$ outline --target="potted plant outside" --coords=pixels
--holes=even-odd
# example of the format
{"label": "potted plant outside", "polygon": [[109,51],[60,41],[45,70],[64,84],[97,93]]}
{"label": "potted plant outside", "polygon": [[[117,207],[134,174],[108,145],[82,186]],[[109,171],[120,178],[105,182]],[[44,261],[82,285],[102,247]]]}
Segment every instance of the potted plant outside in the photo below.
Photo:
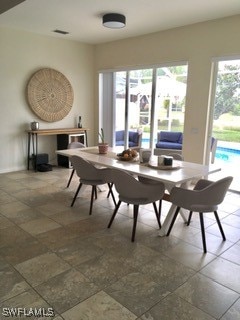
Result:
{"label": "potted plant outside", "polygon": [[105,142],[104,131],[102,127],[101,130],[99,133],[100,142],[99,142],[98,146],[99,150],[99,154],[106,154],[108,151],[108,143]]}

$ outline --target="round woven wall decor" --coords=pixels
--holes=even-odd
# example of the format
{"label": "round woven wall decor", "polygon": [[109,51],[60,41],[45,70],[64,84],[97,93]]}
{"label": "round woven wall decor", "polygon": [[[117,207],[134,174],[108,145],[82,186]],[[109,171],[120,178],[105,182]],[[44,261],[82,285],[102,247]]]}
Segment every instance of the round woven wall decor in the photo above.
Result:
{"label": "round woven wall decor", "polygon": [[70,111],[72,107],[74,98],[72,86],[66,77],[61,73],[53,69],[48,68],[44,68],[34,73],[29,82],[27,88],[27,96],[29,104],[32,110],[43,120],[50,122],[58,121],[64,118]]}

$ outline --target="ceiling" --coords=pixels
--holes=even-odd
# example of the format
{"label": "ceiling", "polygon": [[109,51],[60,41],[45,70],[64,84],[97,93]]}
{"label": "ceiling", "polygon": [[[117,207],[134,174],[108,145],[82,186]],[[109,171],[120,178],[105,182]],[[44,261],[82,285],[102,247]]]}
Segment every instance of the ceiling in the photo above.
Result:
{"label": "ceiling", "polygon": [[[101,43],[133,37],[204,21],[240,14],[240,0],[133,0],[1,0],[0,5],[0,27],[16,28],[39,34],[78,41],[93,44]],[[122,29],[110,29],[102,26],[102,15],[111,12],[124,14],[126,17],[126,27]],[[67,35],[57,34],[52,31],[57,29],[69,32]]]}

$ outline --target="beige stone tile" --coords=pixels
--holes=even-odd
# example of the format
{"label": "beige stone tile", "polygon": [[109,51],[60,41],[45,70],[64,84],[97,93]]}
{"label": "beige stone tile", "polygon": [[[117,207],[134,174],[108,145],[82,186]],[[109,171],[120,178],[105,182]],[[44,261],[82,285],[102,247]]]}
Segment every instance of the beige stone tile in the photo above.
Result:
{"label": "beige stone tile", "polygon": [[[231,242],[237,242],[239,239],[240,241],[240,232],[239,228],[234,227],[229,225],[229,224],[222,223],[222,226],[227,240]],[[213,234],[219,237],[220,236],[220,232],[218,227],[217,224],[214,224],[206,229],[206,232]]]}
{"label": "beige stone tile", "polygon": [[71,265],[76,266],[84,262],[86,262],[90,260],[100,256],[104,253],[103,249],[87,241],[84,241],[84,239],[73,239],[73,241],[72,241],[65,246],[55,250],[55,251],[59,257],[60,257]]}
{"label": "beige stone tile", "polygon": [[216,256],[210,253],[204,254],[203,250],[189,244],[182,242],[181,242],[173,248],[165,252],[165,255],[193,269],[197,271],[201,269],[210,262],[216,258]]}
{"label": "beige stone tile", "polygon": [[61,273],[71,268],[69,265],[53,253],[46,253],[28,260],[16,265],[15,267],[22,275],[32,286],[36,286]]}
{"label": "beige stone tile", "polygon": [[221,319],[222,320],[233,320],[240,319],[240,299],[238,299],[230,308],[223,316]]}
{"label": "beige stone tile", "polygon": [[[200,229],[193,226],[192,227],[192,222],[189,227],[185,224],[181,216],[179,215],[173,227],[169,236],[174,236],[186,242],[191,243],[194,236],[201,233]],[[194,222],[193,225],[195,223],[195,219],[194,218]]]}
{"label": "beige stone tile", "polygon": [[190,268],[175,260],[172,259],[162,254],[161,255],[157,255],[145,264],[138,268],[140,271],[146,275],[149,275],[155,282],[159,283],[166,292],[172,292],[185,282],[197,272]]}
{"label": "beige stone tile", "polygon": [[0,213],[8,218],[11,218],[11,215],[21,211],[29,209],[29,206],[19,201],[17,201],[14,199],[15,201],[12,201],[8,203],[0,205]]}
{"label": "beige stone tile", "polygon": [[81,303],[64,313],[62,315],[65,320],[104,320],[108,319],[115,320],[134,320],[138,318],[132,313],[108,295],[102,291]]}
{"label": "beige stone tile", "polygon": [[58,275],[50,279],[41,285],[37,286],[35,289],[57,312],[61,313],[71,308],[80,302],[88,298],[94,294],[99,291],[99,288],[92,283],[82,275],[79,271],[72,269]]}
{"label": "beige stone tile", "polygon": [[[212,213],[205,215],[205,219],[208,253],[204,254],[202,248],[202,242],[198,215],[193,219],[190,227],[186,227],[179,217],[169,237],[159,237],[154,213],[151,204],[140,208],[139,218],[135,242],[131,243],[132,221],[132,207],[123,204],[111,228],[107,228],[113,209],[112,199],[106,199],[107,191],[98,192],[98,199],[94,203],[93,215],[89,217],[90,188],[83,193],[73,207],[69,207],[78,184],[77,176],[67,190],[66,186],[70,171],[63,168],[54,168],[53,172],[43,173],[25,170],[1,175],[0,184],[0,268],[1,272],[0,283],[0,306],[7,304],[28,308],[32,305],[47,307],[51,302],[56,310],[55,320],[66,319],[88,320],[103,319],[136,319],[135,309],[141,320],[173,320],[177,314],[177,320],[205,320],[219,319],[225,310],[222,320],[235,320],[239,318],[239,249],[240,245],[239,220],[240,196],[230,193],[218,211],[228,240],[223,242]],[[168,211],[169,203],[163,201],[162,222]],[[103,288],[109,291],[112,297],[105,292],[97,292]],[[150,286],[154,289],[149,294]],[[57,315],[59,310],[64,315]],[[141,315],[141,307],[145,313]],[[56,229],[51,228],[57,225]]]}
{"label": "beige stone tile", "polygon": [[86,241],[87,240],[101,248],[108,251],[108,250],[112,249],[117,253],[120,248],[127,248],[132,245],[134,246],[136,244],[128,241],[130,240],[128,239],[115,230],[111,229],[105,229],[107,230],[102,230],[98,232],[91,235],[91,237],[87,237]]}
{"label": "beige stone tile", "polygon": [[0,248],[11,245],[12,244],[24,241],[31,238],[31,235],[26,232],[17,226],[13,225],[15,226],[8,227],[1,230],[0,243]]}
{"label": "beige stone tile", "polygon": [[232,245],[233,246],[221,254],[221,257],[225,259],[235,263],[239,265],[240,265],[240,241],[238,244]]}
{"label": "beige stone tile", "polygon": [[209,314],[213,317],[219,319],[232,305],[239,297],[239,294],[229,289],[202,275],[199,274],[194,276],[190,279],[184,284],[175,291],[176,294],[182,298],[195,306],[200,309]]}
{"label": "beige stone tile", "polygon": [[170,294],[166,298],[162,300],[151,309],[144,314],[140,319],[145,320],[158,320],[162,319],[167,320],[171,320],[175,319],[180,320],[213,320],[215,319],[203,311],[195,307],[191,304],[182,299],[174,294]]}
{"label": "beige stone tile", "polygon": [[67,211],[59,212],[55,214],[51,215],[51,219],[62,225],[68,225],[75,222],[85,219],[86,219],[86,215],[87,214],[83,215],[78,212],[74,212],[69,210]]}
{"label": "beige stone tile", "polygon": [[51,219],[50,219],[47,217],[41,217],[24,223],[19,225],[21,228],[32,235],[36,235],[61,227],[61,225],[60,225]]}
{"label": "beige stone tile", "polygon": [[240,229],[240,216],[239,216],[235,214],[231,214],[233,215],[229,215],[223,219],[222,218],[222,223],[232,226],[236,228]]}
{"label": "beige stone tile", "polygon": [[[64,212],[69,209],[67,206],[62,203],[58,201],[52,200],[50,200],[39,206],[37,206],[37,210],[46,216],[50,216]],[[70,207],[70,204],[69,205]]]}
{"label": "beige stone tile", "polygon": [[30,207],[28,207],[24,209],[19,211],[14,211],[14,210],[6,216],[11,220],[11,221],[18,225],[22,224],[22,223],[30,221],[43,216],[42,214],[37,211],[37,209]]}
{"label": "beige stone tile", "polygon": [[18,295],[19,294],[29,289],[30,287],[29,285],[22,276],[11,267],[9,266],[5,266],[5,267],[1,269],[0,276],[0,284],[1,282],[0,289],[0,301],[3,301]]}
{"label": "beige stone tile", "polygon": [[15,193],[14,197],[26,205],[31,206],[29,207],[38,206],[45,204],[47,200],[48,201],[51,200],[51,194],[49,193],[44,195],[40,193],[39,194],[39,189],[33,190],[26,187],[22,190]]}
{"label": "beige stone tile", "polygon": [[[114,219],[114,222],[112,224],[111,229],[116,230],[120,233],[129,238],[129,241],[131,241],[132,232],[133,224],[133,220],[131,217],[130,219],[121,221],[122,222],[117,223],[116,224]],[[144,237],[148,237],[149,235],[150,234],[154,232],[157,234],[158,230],[158,225],[156,224],[155,228],[152,227],[140,222],[137,223],[135,238],[135,241],[137,241],[142,238]]]}
{"label": "beige stone tile", "polygon": [[[219,232],[218,236],[207,232],[207,229],[205,233],[206,239],[207,252],[215,255],[219,255],[223,252],[229,248],[234,244],[228,240],[224,241],[223,240],[219,230]],[[192,237],[190,244],[195,246],[198,248],[203,250],[202,236],[200,232]]]}
{"label": "beige stone tile", "polygon": [[[43,320],[55,318],[54,314],[56,314],[55,310],[50,306],[49,306],[34,290],[30,289],[10,299],[3,302],[0,306],[2,311],[0,315],[0,319],[12,318],[19,319],[39,319]],[[18,308],[17,313],[18,311],[18,316],[14,316],[10,313],[11,308]],[[35,316],[33,315],[35,311]],[[6,316],[3,315],[6,314]]]}
{"label": "beige stone tile", "polygon": [[110,286],[105,289],[105,292],[132,312],[138,316],[140,316],[153,306],[160,300],[165,297],[165,295],[169,293],[164,286],[152,280],[151,276],[138,272],[134,272],[128,274],[117,281]]}
{"label": "beige stone tile", "polygon": [[38,240],[52,250],[55,250],[62,247],[67,245],[68,243],[72,244],[74,239],[78,238],[82,234],[80,234],[79,230],[69,230],[63,227],[55,229],[36,235],[36,236]]}
{"label": "beige stone tile", "polygon": [[116,258],[113,254],[105,253],[104,255],[97,257],[86,262],[79,264],[76,268],[89,279],[101,288],[105,288],[118,280],[125,275],[134,270],[130,265],[126,262],[124,257],[120,257]]}
{"label": "beige stone tile", "polygon": [[0,190],[0,209],[2,205],[10,203],[16,201],[16,199],[12,196],[10,196],[12,195],[7,193],[7,192]]}
{"label": "beige stone tile", "polygon": [[10,220],[5,217],[1,215],[0,216],[0,229],[4,229],[10,227],[15,225],[10,221]]}
{"label": "beige stone tile", "polygon": [[204,268],[201,271],[201,273],[210,278],[225,286],[230,289],[234,290],[239,293],[240,293],[240,265],[238,265],[222,258],[216,258],[215,260],[210,263]]}
{"label": "beige stone tile", "polygon": [[158,235],[158,233],[153,233],[148,236],[149,237],[144,237],[139,240],[138,242],[151,248],[160,253],[163,253],[173,248],[178,244],[182,242],[182,240],[172,235],[168,237],[163,237]]}
{"label": "beige stone tile", "polygon": [[8,262],[13,265],[18,264],[22,262],[47,252],[48,250],[49,249],[37,240],[33,238],[29,238],[24,241],[19,242],[10,244],[0,249],[0,256],[4,257],[4,259]]}

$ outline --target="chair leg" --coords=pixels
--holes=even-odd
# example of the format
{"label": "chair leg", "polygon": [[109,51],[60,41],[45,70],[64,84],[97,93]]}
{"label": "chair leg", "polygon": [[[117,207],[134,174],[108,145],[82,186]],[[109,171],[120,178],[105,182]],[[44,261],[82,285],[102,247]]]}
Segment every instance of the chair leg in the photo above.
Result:
{"label": "chair leg", "polygon": [[132,236],[131,241],[134,242],[135,238],[136,229],[137,223],[138,213],[139,205],[134,205],[134,219],[133,223]]}
{"label": "chair leg", "polygon": [[168,230],[166,236],[169,236],[170,233],[174,224],[178,214],[180,210],[180,207],[177,207],[174,215]]}
{"label": "chair leg", "polygon": [[68,181],[67,188],[68,188],[70,184],[75,171],[75,169],[72,169],[72,171],[70,177]]}
{"label": "chair leg", "polygon": [[94,186],[94,190],[95,200],[97,199],[97,186]]}
{"label": "chair leg", "polygon": [[114,183],[108,183],[108,185],[110,185],[108,193],[107,198],[109,198],[111,193],[110,191],[110,187],[112,190],[113,184]]}
{"label": "chair leg", "polygon": [[161,218],[162,204],[162,199],[160,199],[159,202],[159,211],[158,209],[159,215],[159,220]]}
{"label": "chair leg", "polygon": [[222,227],[217,211],[214,211],[215,218],[217,222],[219,228],[223,239],[225,242],[226,238]]}
{"label": "chair leg", "polygon": [[119,200],[115,208],[112,216],[108,225],[108,228],[110,228],[115,217],[121,204],[121,201]]}
{"label": "chair leg", "polygon": [[203,245],[204,253],[207,253],[206,240],[205,233],[204,224],[203,213],[201,212],[199,212],[200,222],[201,226],[202,240]]}
{"label": "chair leg", "polygon": [[153,205],[156,216],[158,223],[160,229],[161,229],[160,214],[160,212],[158,210],[155,202],[153,202]]}
{"label": "chair leg", "polygon": [[92,208],[93,206],[94,194],[96,199],[96,192],[97,194],[96,186],[92,185],[91,199],[90,206],[89,215],[93,214],[92,213]]}
{"label": "chair leg", "polygon": [[115,207],[117,205],[114,194],[113,193],[112,189],[113,183],[108,183],[109,190],[107,198],[108,196],[109,198],[110,193],[111,194]]}
{"label": "chair leg", "polygon": [[189,226],[191,221],[192,215],[193,212],[191,211],[190,210],[189,215],[187,223],[187,226]]}
{"label": "chair leg", "polygon": [[76,192],[72,201],[71,206],[71,208],[74,204],[78,194],[82,186],[82,183],[80,183]]}

